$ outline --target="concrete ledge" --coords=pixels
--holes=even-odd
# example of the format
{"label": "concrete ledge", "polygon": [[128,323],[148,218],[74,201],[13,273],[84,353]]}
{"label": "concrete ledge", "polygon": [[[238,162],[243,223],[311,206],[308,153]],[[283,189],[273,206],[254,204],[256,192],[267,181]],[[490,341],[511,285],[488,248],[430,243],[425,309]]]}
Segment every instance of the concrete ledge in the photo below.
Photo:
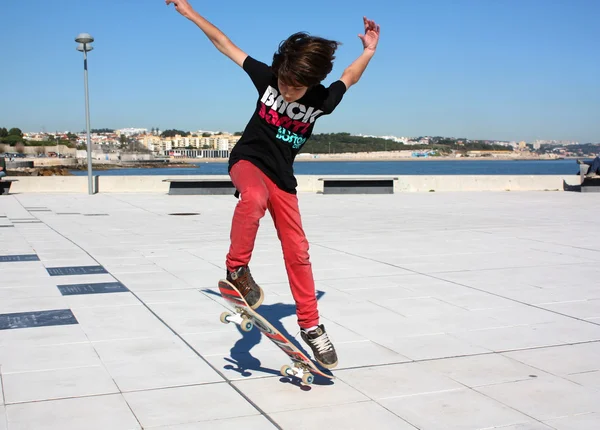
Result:
{"label": "concrete ledge", "polygon": [[[437,176],[413,175],[411,176],[393,176],[393,189],[394,193],[417,192],[505,191],[562,191],[581,186],[579,175],[441,175]],[[97,191],[101,193],[169,193],[170,185],[179,182],[230,182],[229,175],[212,175],[166,176],[162,175],[124,176],[101,176],[96,176]],[[88,193],[87,176],[57,176],[43,177],[21,176],[4,179],[19,179],[11,188],[11,193]],[[297,175],[298,191],[308,193],[324,193],[324,183],[330,180],[381,179],[390,180],[392,176],[372,175]]]}
{"label": "concrete ledge", "polygon": [[600,192],[600,177],[584,177],[584,178],[581,184],[581,192],[596,192],[596,193]]}
{"label": "concrete ledge", "polygon": [[18,177],[12,177],[9,179],[18,179],[19,182],[15,183],[11,189],[12,193],[88,193],[87,176],[78,177],[70,176],[20,176]]}
{"label": "concrete ledge", "polygon": [[469,191],[565,191],[565,185],[579,185],[579,179],[578,175],[460,175],[416,176],[400,176],[395,184],[394,192],[446,192]]}
{"label": "concrete ledge", "polygon": [[208,178],[166,179],[162,181],[169,183],[169,195],[233,195],[236,190],[230,178],[215,178]]}
{"label": "concrete ledge", "polygon": [[323,182],[323,194],[394,194],[394,181],[398,179],[397,177],[383,177],[373,176],[329,177],[320,177],[319,180]]}
{"label": "concrete ledge", "polygon": [[0,180],[0,195],[5,195],[9,194],[9,191],[13,182],[17,182],[19,180],[13,179],[2,179],[4,180]]}

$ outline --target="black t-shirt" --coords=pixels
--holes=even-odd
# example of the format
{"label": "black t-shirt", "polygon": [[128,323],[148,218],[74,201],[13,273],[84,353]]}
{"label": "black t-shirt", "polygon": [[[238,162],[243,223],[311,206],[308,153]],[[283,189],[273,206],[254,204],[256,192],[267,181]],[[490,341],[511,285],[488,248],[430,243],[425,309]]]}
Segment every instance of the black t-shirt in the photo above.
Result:
{"label": "black t-shirt", "polygon": [[255,111],[245,129],[242,136],[232,151],[229,161],[229,171],[238,160],[246,160],[254,164],[262,171],[281,189],[290,193],[296,193],[297,182],[293,172],[293,163],[296,156],[311,134],[317,118],[331,113],[340,102],[346,90],[345,84],[339,80],[333,83],[327,88],[320,84],[310,88],[302,98],[292,103],[287,103],[279,93],[276,77],[269,66],[248,56],[244,62],[243,67],[253,82],[259,94]]}

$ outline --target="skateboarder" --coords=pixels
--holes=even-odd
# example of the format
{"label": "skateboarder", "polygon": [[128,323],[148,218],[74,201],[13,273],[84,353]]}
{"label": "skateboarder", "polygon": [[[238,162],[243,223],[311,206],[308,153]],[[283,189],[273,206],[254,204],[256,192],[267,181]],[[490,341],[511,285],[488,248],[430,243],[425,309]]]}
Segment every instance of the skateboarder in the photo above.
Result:
{"label": "skateboarder", "polygon": [[584,164],[588,166],[588,170],[586,174],[586,176],[595,177],[600,175],[600,155],[599,153],[592,162],[586,162],[578,160],[579,165],[580,164]]}
{"label": "skateboarder", "polygon": [[4,177],[6,176],[6,165],[5,158],[4,156],[0,156],[0,180]]}
{"label": "skateboarder", "polygon": [[263,301],[264,293],[254,280],[248,267],[260,221],[268,209],[274,222],[282,247],[285,264],[303,340],[309,345],[317,362],[327,368],[334,368],[338,362],[336,351],[319,319],[313,274],[308,252],[309,245],[302,227],[296,191],[297,184],[292,167],[295,157],[311,134],[317,117],[332,113],[350,87],[358,82],[375,52],[379,39],[379,25],[364,17],[364,34],[359,35],[363,45],[363,52],[343,73],[340,79],[325,87],[321,83],[331,71],[338,42],[297,32],[280,44],[270,66],[255,59],[241,50],[222,32],[193,9],[187,0],[165,0],[167,5],[173,4],[179,13],[193,22],[201,29],[218,50],[245,70],[259,93],[255,110],[240,139],[232,151],[229,161],[229,174],[240,198],[234,212],[230,236],[231,244],[226,258],[227,280],[238,288],[252,308],[257,308]]}

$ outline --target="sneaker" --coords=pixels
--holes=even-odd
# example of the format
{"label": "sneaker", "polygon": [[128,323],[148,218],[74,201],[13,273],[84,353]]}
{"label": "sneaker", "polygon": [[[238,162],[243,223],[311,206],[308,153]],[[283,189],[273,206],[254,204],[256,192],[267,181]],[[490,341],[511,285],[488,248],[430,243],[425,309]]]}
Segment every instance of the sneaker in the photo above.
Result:
{"label": "sneaker", "polygon": [[323,325],[321,324],[311,331],[301,330],[301,337],[311,348],[316,361],[325,368],[330,369],[335,368],[338,363],[337,355],[335,349],[328,336]]}
{"label": "sneaker", "polygon": [[264,299],[264,294],[262,289],[257,285],[252,276],[248,267],[240,267],[232,272],[228,272],[226,279],[238,289],[248,304],[253,309],[258,308],[262,303]]}

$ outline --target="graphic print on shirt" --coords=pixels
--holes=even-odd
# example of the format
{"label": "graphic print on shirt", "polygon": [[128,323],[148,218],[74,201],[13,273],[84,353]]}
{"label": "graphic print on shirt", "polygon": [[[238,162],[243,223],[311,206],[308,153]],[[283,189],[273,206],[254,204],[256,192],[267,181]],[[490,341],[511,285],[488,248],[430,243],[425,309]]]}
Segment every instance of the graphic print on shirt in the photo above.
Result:
{"label": "graphic print on shirt", "polygon": [[259,116],[268,123],[278,127],[278,132],[276,138],[288,144],[294,149],[299,149],[306,142],[307,138],[305,137],[310,127],[323,112],[312,107],[307,107],[297,102],[287,103],[275,88],[269,85],[261,99],[261,104],[259,112]]}

